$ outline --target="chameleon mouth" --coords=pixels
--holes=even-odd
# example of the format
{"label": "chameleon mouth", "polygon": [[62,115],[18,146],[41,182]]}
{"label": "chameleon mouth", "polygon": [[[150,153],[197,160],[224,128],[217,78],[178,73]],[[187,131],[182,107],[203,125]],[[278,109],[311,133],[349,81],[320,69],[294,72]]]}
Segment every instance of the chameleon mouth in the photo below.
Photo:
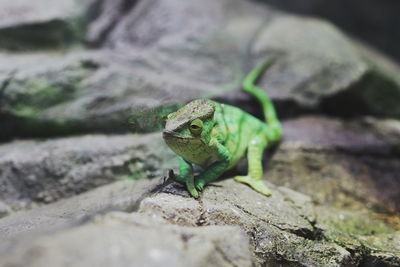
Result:
{"label": "chameleon mouth", "polygon": [[163,132],[163,138],[166,139],[170,139],[174,138],[175,139],[180,139],[185,140],[194,139],[191,137],[189,137],[178,135],[176,132],[165,130]]}

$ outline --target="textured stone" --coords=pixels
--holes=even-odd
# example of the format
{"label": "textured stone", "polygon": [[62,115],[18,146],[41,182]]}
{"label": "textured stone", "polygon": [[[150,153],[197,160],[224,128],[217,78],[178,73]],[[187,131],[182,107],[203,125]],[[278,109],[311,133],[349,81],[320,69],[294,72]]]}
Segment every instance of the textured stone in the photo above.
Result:
{"label": "textured stone", "polygon": [[15,209],[27,208],[35,203],[49,203],[59,199],[75,195],[117,180],[161,177],[167,168],[177,166],[177,157],[166,148],[159,133],[144,135],[135,135],[131,134],[110,136],[100,135],[93,135],[56,139],[45,141],[17,141],[0,146],[0,199]]}
{"label": "textured stone", "polygon": [[286,121],[284,127],[285,140],[271,157],[266,166],[265,178],[276,184],[288,187],[311,196],[317,203],[330,205],[340,208],[358,210],[373,210],[377,212],[391,212],[393,218],[399,215],[395,212],[400,210],[400,182],[399,177],[400,165],[398,141],[399,130],[397,120],[379,120],[370,118],[356,119],[347,121],[319,116],[309,116]]}
{"label": "textured stone", "polygon": [[119,213],[113,213],[103,217],[99,217],[92,221],[79,227],[49,236],[44,236],[28,242],[19,247],[2,259],[0,266],[63,266],[175,266],[252,266],[247,237],[238,227],[222,226],[211,226],[199,228],[171,226],[143,215]]}
{"label": "textured stone", "polygon": [[271,197],[266,197],[259,194],[245,185],[229,180],[213,183],[206,188],[199,201],[188,196],[185,188],[175,183],[170,183],[162,188],[156,195],[152,195],[144,199],[140,205],[139,212],[161,218],[173,224],[188,226],[223,225],[239,225],[248,235],[257,265],[271,265],[284,264],[290,266],[356,266],[365,262],[384,262],[390,266],[395,266],[399,259],[397,237],[398,231],[382,222],[379,217],[372,218],[371,214],[352,211],[340,210],[327,206],[315,206],[309,197],[284,187],[275,187],[270,185],[273,193]]}
{"label": "textured stone", "polygon": [[[162,189],[159,194],[144,199],[140,204],[139,212],[165,219],[171,223],[187,226],[222,225],[238,225],[249,235],[257,265],[270,264],[301,264],[306,266],[325,265],[338,266],[354,263],[348,251],[335,244],[318,240],[318,231],[313,228],[314,218],[313,206],[308,197],[285,188],[276,188],[272,186],[274,194],[270,197],[266,197],[259,194],[245,185],[237,183],[231,180],[227,180],[207,186],[199,202],[187,196],[186,192],[176,184],[170,184]],[[176,195],[177,191],[182,193]]]}
{"label": "textured stone", "polygon": [[161,117],[189,100],[204,97],[214,98],[249,110],[255,113],[259,112],[259,106],[254,99],[239,90],[244,75],[261,60],[268,57],[275,58],[275,62],[260,80],[260,84],[276,102],[281,117],[293,116],[310,109],[345,116],[357,114],[370,114],[399,118],[400,81],[397,74],[400,68],[377,53],[349,40],[331,24],[319,20],[293,16],[277,11],[259,3],[241,0],[223,0],[198,3],[179,0],[153,1],[110,1],[102,2],[87,34],[87,39],[103,49],[94,51],[45,54],[1,55],[0,76],[1,105],[0,114],[0,125],[8,125],[7,130],[1,132],[0,139],[30,136],[50,136],[94,131],[111,132],[120,132],[129,130],[127,122],[130,117],[135,131],[148,131],[162,128]]}
{"label": "textured stone", "polygon": [[[11,240],[18,240],[18,237],[37,235],[54,232],[58,230],[68,228],[86,221],[98,214],[104,214],[111,211],[132,211],[136,209],[142,199],[155,190],[156,190],[160,183],[160,179],[149,180],[144,179],[136,181],[122,181],[94,189],[92,191],[67,199],[61,200],[57,202],[30,210],[17,212],[0,220],[0,236],[2,240],[10,239]],[[10,246],[12,242],[6,244],[4,241],[3,245]]]}
{"label": "textured stone", "polygon": [[69,0],[62,1],[42,0],[28,1],[30,0],[17,0],[13,1],[1,0],[0,3],[1,8],[0,13],[1,20],[0,23],[0,48],[19,51],[29,49],[65,48],[73,43],[83,41],[88,15],[89,17],[96,0],[83,0],[79,1]]}
{"label": "textured stone", "polygon": [[5,216],[9,215],[10,212],[11,214],[11,208],[7,205],[1,201],[0,202],[0,218]]}
{"label": "textured stone", "polygon": [[[133,56],[126,52],[104,51],[96,52],[75,52],[64,55],[57,54],[51,55],[40,54],[30,55],[0,55],[4,61],[0,68],[0,84],[1,92],[0,125],[6,129],[0,133],[0,139],[7,139],[11,137],[42,136],[50,136],[86,132],[107,132],[146,131],[162,128],[162,116],[168,114],[187,101],[196,98],[221,94],[233,87],[222,87],[218,89],[214,82],[195,80],[190,77],[178,76],[175,70],[169,69],[155,70],[145,61],[152,60],[151,53]],[[37,61],[42,61],[41,65],[37,67]],[[225,79],[232,81],[232,77]]]}
{"label": "textured stone", "polygon": [[[345,31],[351,33],[351,35],[368,43],[378,48],[388,54],[400,60],[400,52],[397,50],[400,43],[400,32],[393,26],[400,23],[399,17],[397,11],[400,7],[400,3],[396,1],[387,0],[363,2],[362,6],[357,0],[328,1],[320,0],[304,0],[296,2],[288,0],[260,0],[270,5],[286,11],[297,13],[307,16],[320,17],[331,21]],[[347,8],[343,8],[345,4]]]}
{"label": "textured stone", "polygon": [[[262,77],[261,84],[273,98],[284,100],[291,99],[303,108],[319,108],[328,112],[348,116],[354,114],[370,114],[400,117],[400,110],[397,104],[400,93],[399,87],[400,83],[398,76],[399,67],[389,62],[367,48],[361,48],[346,38],[331,24],[318,20],[293,16],[282,16],[273,20],[265,27],[260,32],[253,45],[253,53],[259,57],[265,54],[278,54],[276,64]],[[375,60],[378,56],[379,60]]]}

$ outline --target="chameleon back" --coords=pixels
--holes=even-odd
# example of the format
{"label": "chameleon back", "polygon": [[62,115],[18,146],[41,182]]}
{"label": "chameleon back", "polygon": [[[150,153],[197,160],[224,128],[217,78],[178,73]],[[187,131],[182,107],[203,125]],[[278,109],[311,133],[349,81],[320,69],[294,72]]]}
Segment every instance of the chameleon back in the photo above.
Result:
{"label": "chameleon back", "polygon": [[263,136],[267,141],[268,135],[272,134],[265,122],[238,108],[229,105],[217,103],[215,116],[217,127],[214,127],[213,134],[220,136],[221,143],[228,149],[231,154],[231,160],[228,169],[233,168],[245,154],[249,143],[255,136]]}

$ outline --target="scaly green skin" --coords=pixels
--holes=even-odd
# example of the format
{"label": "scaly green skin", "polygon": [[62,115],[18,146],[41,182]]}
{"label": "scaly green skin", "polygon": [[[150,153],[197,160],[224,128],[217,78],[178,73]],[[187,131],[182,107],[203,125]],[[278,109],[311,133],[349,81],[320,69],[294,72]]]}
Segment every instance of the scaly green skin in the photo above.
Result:
{"label": "scaly green skin", "polygon": [[[266,123],[245,112],[238,108],[206,99],[199,99],[191,102],[177,111],[168,115],[163,137],[169,147],[180,156],[180,175],[175,175],[171,169],[169,176],[184,184],[193,197],[198,198],[205,185],[215,180],[224,172],[234,167],[244,155],[247,150],[249,171],[247,176],[236,176],[235,180],[249,185],[258,192],[267,196],[272,195],[263,181],[262,158],[263,151],[269,144],[278,142],[282,135],[281,126],[277,118],[273,104],[265,93],[254,84],[258,78],[271,62],[266,61],[251,71],[244,81],[243,86],[244,90],[258,99],[263,107]],[[202,173],[195,177],[192,164],[200,165],[203,169]]]}

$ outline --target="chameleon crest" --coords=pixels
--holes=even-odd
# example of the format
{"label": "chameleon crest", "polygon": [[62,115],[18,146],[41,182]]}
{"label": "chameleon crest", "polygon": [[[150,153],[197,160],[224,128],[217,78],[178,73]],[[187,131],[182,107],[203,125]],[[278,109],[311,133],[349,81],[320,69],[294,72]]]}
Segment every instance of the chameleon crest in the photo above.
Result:
{"label": "chameleon crest", "polygon": [[177,131],[195,119],[200,119],[202,120],[213,116],[215,109],[215,104],[211,100],[205,99],[199,99],[191,102],[186,105],[182,108],[175,112],[168,115],[166,124],[165,129],[167,131]]}

